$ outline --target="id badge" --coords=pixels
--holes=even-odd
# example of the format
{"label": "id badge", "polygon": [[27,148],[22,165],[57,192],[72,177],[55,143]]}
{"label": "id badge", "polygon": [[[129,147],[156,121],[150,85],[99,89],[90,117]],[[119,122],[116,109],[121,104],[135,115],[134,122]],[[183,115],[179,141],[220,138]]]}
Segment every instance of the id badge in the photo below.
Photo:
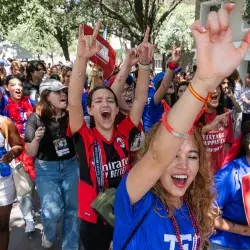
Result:
{"label": "id badge", "polygon": [[66,138],[59,138],[55,140],[53,140],[53,141],[55,149],[56,152],[58,157],[61,157],[66,155],[70,153],[70,152],[67,141],[66,142]]}

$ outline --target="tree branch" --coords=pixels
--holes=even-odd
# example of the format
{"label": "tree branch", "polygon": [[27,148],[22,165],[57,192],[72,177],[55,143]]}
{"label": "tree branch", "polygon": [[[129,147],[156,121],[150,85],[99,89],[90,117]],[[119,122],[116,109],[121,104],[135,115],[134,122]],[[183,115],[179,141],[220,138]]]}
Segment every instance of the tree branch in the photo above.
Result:
{"label": "tree branch", "polygon": [[100,1],[100,6],[106,11],[108,16],[112,18],[112,17],[117,20],[121,23],[127,28],[129,33],[130,33],[131,37],[135,37],[136,39],[136,40],[140,41],[141,39],[141,35],[140,37],[137,33],[138,31],[136,32],[131,29],[134,25],[127,22],[123,17],[113,10],[106,5],[101,2],[103,1]]}
{"label": "tree branch", "polygon": [[137,13],[138,17],[138,23],[142,31],[144,30],[144,21],[143,6],[143,1],[141,0],[134,0],[135,12]]}
{"label": "tree branch", "polygon": [[175,0],[167,11],[165,11],[159,19],[159,20],[155,25],[154,29],[153,36],[156,38],[159,33],[159,31],[163,23],[171,12],[175,10],[175,8],[184,0]]}

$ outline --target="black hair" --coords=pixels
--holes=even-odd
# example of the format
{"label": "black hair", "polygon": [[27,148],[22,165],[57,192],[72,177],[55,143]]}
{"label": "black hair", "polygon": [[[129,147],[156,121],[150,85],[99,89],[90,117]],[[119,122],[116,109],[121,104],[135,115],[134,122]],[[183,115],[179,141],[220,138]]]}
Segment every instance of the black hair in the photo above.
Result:
{"label": "black hair", "polygon": [[[221,83],[219,86],[221,93],[218,106],[216,109],[216,111],[217,115],[221,115],[221,114],[225,113],[225,96],[223,91],[222,88]],[[203,113],[203,114],[200,118],[198,122],[200,124],[203,126],[207,125],[206,124],[205,119],[205,113]]]}
{"label": "black hair", "polygon": [[33,60],[29,62],[26,69],[27,77],[27,81],[31,80],[31,73],[35,72],[38,69],[38,65],[41,65],[42,66],[44,71],[46,71],[46,68],[43,62],[38,60]]}
{"label": "black hair", "polygon": [[118,108],[118,100],[116,95],[112,89],[104,85],[99,85],[101,86],[98,86],[91,90],[88,95],[87,102],[87,106],[90,107],[91,107],[92,103],[93,94],[97,91],[103,89],[105,89],[109,91],[113,94],[116,105]]}
{"label": "black hair", "polygon": [[182,81],[184,82],[179,83],[176,89],[176,95],[178,99],[177,93],[178,95],[179,88],[183,86],[187,86],[190,84],[186,81]]}
{"label": "black hair", "polygon": [[250,141],[250,121],[247,121],[243,124],[242,129],[242,141],[240,150],[237,156],[237,158],[239,158],[246,155],[250,153],[249,147]]}
{"label": "black hair", "polygon": [[9,83],[12,79],[17,79],[21,81],[23,84],[23,81],[21,77],[19,76],[21,75],[11,75],[13,74],[9,75],[6,77],[6,83],[7,87]]}
{"label": "black hair", "polygon": [[60,81],[61,81],[60,76],[57,74],[52,74],[49,79],[54,79]]}

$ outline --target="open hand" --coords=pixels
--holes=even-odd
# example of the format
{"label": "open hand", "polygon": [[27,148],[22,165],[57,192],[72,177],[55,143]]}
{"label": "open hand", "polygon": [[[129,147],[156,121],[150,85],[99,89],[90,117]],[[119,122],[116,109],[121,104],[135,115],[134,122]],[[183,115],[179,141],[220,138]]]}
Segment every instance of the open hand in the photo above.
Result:
{"label": "open hand", "polygon": [[96,38],[99,32],[101,25],[101,19],[99,19],[95,27],[94,31],[92,35],[84,35],[84,27],[83,25],[79,25],[78,43],[77,50],[77,56],[85,59],[89,59],[90,58],[99,52],[102,48],[102,46],[101,45],[97,43]]}
{"label": "open hand", "polygon": [[192,33],[196,41],[197,53],[197,66],[196,78],[202,80],[207,91],[213,91],[225,77],[229,76],[244,58],[248,50],[250,43],[250,30],[245,36],[239,48],[234,47],[232,39],[232,33],[229,21],[229,16],[234,8],[234,4],[226,4],[217,12],[210,12],[207,19],[206,28],[202,26],[201,21],[196,21],[191,27]]}

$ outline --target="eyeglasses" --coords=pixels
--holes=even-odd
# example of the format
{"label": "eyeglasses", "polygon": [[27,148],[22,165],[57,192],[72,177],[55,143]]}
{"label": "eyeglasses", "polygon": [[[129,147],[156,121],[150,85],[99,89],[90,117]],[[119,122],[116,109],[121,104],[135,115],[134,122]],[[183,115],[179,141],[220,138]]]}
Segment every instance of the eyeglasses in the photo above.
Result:
{"label": "eyeglasses", "polygon": [[122,93],[123,96],[129,95],[133,93],[134,92],[134,88],[130,87],[125,89],[124,89]]}

